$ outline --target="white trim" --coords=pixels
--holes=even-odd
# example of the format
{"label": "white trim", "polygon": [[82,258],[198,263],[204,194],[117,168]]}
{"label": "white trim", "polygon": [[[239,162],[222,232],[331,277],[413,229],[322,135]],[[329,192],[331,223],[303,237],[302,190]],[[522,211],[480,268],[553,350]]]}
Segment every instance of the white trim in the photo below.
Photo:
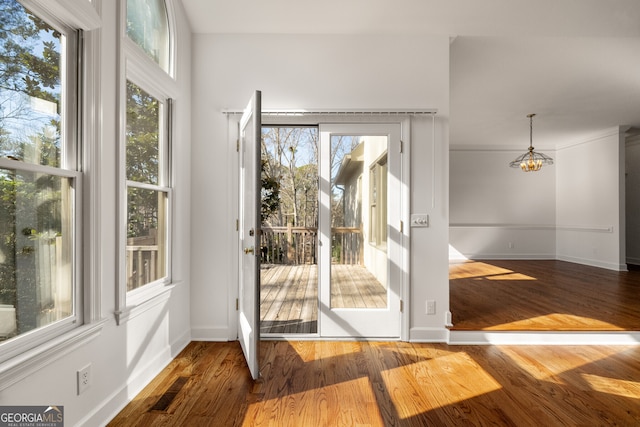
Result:
{"label": "white trim", "polygon": [[136,44],[125,35],[122,41],[122,48],[125,58],[125,71],[126,79],[130,80],[154,97],[159,98],[177,98],[179,91],[177,82],[156,63]]}
{"label": "white trim", "polygon": [[[488,145],[475,145],[455,144],[450,146],[449,150],[452,152],[497,152],[510,154],[513,153],[523,153],[524,149],[520,148],[516,148],[504,146]],[[557,150],[553,147],[540,147],[536,146],[537,151],[551,152],[555,152]]]}
{"label": "white trim", "polygon": [[[508,253],[486,253],[482,252],[480,253],[461,253],[467,259],[476,261],[487,260],[556,260],[556,253],[522,253],[518,254]],[[450,261],[457,261],[453,257]]]}
{"label": "white trim", "polygon": [[592,134],[587,137],[580,140],[573,141],[565,144],[558,144],[556,150],[559,151],[581,145],[586,144],[610,137],[617,136],[621,133],[621,127],[611,127]]}
{"label": "white trim", "polygon": [[606,225],[602,226],[598,225],[565,225],[531,224],[494,223],[451,223],[448,228],[496,228],[522,230],[557,230],[583,232],[592,232],[613,233],[614,226],[610,225]]}
{"label": "white trim", "polygon": [[[240,183],[239,176],[241,168],[240,164],[241,160],[239,150],[239,115],[232,118],[227,115],[227,128],[226,132],[228,144],[227,145],[228,163],[231,167],[231,173],[227,173],[228,187],[236,190],[234,191],[228,191],[229,197],[227,206],[228,212],[227,217],[235,220],[236,224],[229,224],[228,243],[232,254],[240,254],[239,223],[239,205]],[[226,328],[226,334],[224,339],[217,335],[217,331],[212,335],[206,332],[212,328],[207,327],[195,328],[195,331],[202,331],[207,340],[235,340],[238,336],[238,311],[236,302],[239,302],[239,282],[240,278],[239,269],[239,261],[238,256],[232,256],[229,265],[230,269],[228,273],[230,278],[228,293],[228,311],[227,316],[228,328]],[[191,334],[195,334],[194,327]]]}
{"label": "white trim", "polygon": [[101,334],[104,325],[108,320],[103,318],[102,320],[76,328],[66,334],[48,340],[46,343],[21,354],[0,365],[0,391],[9,387],[55,361],[59,359],[96,338]]}
{"label": "white trim", "polygon": [[156,357],[151,358],[144,367],[140,369],[136,369],[137,374],[133,377],[128,377],[128,381],[119,387],[105,399],[90,408],[87,408],[87,414],[75,425],[80,426],[102,426],[107,424],[130,403],[133,398],[137,395],[156,377],[161,373],[180,352],[185,348],[189,341],[184,341],[187,336],[183,335],[172,344],[167,345],[157,353]]}
{"label": "white trim", "polygon": [[28,163],[16,160],[12,160],[7,158],[0,158],[0,168],[14,170],[46,174],[59,177],[69,178],[75,180],[79,180],[81,177],[81,173],[75,170],[65,169],[30,163]]}
{"label": "white trim", "polygon": [[92,3],[88,0],[21,0],[25,7],[33,11],[42,11],[55,16],[67,24],[75,28],[87,31],[100,28],[102,24],[100,17]]}
{"label": "white trim", "polygon": [[[228,327],[196,326],[191,328],[191,336],[193,341],[202,341],[223,342],[232,341],[237,338],[237,327],[231,325]],[[236,315],[233,317],[238,317],[234,305],[233,313]]]}
{"label": "white trim", "polygon": [[444,343],[448,342],[449,336],[449,330],[443,327],[414,327],[410,329],[409,340],[410,342],[421,343]]}
{"label": "white trim", "polygon": [[411,117],[405,117],[400,124],[400,138],[402,146],[402,150],[400,157],[401,201],[401,210],[400,217],[403,223],[403,229],[401,233],[400,252],[401,250],[400,261],[401,291],[402,311],[401,316],[400,339],[403,341],[409,341],[409,336],[411,313],[411,273],[411,229],[410,225],[411,203],[411,148],[412,144],[411,135]]}
{"label": "white trim", "polygon": [[598,226],[590,225],[592,226],[570,225],[557,225],[555,229],[565,231],[588,232],[596,232],[609,233],[613,233],[614,229],[614,225],[606,226]]}
{"label": "white trim", "polygon": [[[128,298],[127,302],[127,306],[114,312],[117,326],[127,322],[154,307],[169,300],[172,290],[177,284],[164,285],[160,284],[156,286],[149,284],[139,290],[145,291],[132,298]],[[151,289],[144,289],[148,287]]]}
{"label": "white trim", "polygon": [[451,345],[573,345],[640,345],[640,332],[634,331],[629,332],[625,331],[619,332],[615,331],[609,332],[581,332],[577,331],[567,332],[540,332],[534,331],[530,332],[496,331],[450,331],[449,338],[447,343]]}
{"label": "white trim", "polygon": [[[334,115],[342,115],[359,116],[363,115],[372,116],[398,115],[402,116],[421,115],[436,115],[438,110],[434,109],[408,108],[390,109],[372,109],[360,108],[352,109],[330,108],[306,108],[304,109],[262,109],[262,115],[277,116],[302,116],[317,115],[321,116]],[[224,109],[220,111],[224,114],[231,115],[242,114],[244,110],[238,109]]]}
{"label": "white trim", "polygon": [[568,262],[596,267],[607,269],[615,271],[626,271],[627,269],[626,264],[622,264],[584,258],[569,256],[558,254],[555,259]]}
{"label": "white trim", "polygon": [[[101,189],[102,130],[101,109],[102,102],[101,89],[101,53],[102,29],[83,33],[81,52],[84,66],[80,77],[81,89],[81,150],[80,150],[82,170],[84,174],[83,239],[84,293],[83,297],[85,322],[91,323],[98,320],[101,315],[101,285],[102,281],[101,268]],[[96,0],[97,7],[101,7],[101,0]]]}

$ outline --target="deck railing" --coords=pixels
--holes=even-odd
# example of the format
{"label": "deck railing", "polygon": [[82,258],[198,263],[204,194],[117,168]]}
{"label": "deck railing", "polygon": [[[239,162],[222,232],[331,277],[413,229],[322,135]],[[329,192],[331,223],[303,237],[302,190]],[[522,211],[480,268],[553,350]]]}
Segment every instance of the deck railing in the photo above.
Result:
{"label": "deck railing", "polygon": [[127,286],[128,290],[134,289],[158,279],[157,274],[158,245],[155,246],[127,246],[128,255],[127,260]]}
{"label": "deck railing", "polygon": [[[261,245],[261,262],[269,264],[285,264],[289,265],[302,264],[317,264],[317,228],[288,226],[284,227],[274,227],[262,226]],[[333,227],[332,232],[332,262],[343,264],[362,264],[362,232],[360,228],[342,227]]]}

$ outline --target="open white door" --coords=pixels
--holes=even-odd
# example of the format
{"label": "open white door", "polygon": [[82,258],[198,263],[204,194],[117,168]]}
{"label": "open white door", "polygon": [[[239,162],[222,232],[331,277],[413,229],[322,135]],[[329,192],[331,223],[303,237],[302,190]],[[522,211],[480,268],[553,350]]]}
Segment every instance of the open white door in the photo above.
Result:
{"label": "open white door", "polygon": [[401,326],[401,274],[403,241],[401,228],[403,187],[401,174],[400,124],[320,124],[320,254],[320,329],[322,337],[400,338]]}
{"label": "open white door", "polygon": [[260,216],[260,197],[261,181],[260,170],[261,104],[261,91],[256,91],[244,112],[239,124],[240,154],[239,237],[240,241],[239,268],[239,339],[253,379],[257,379],[259,375],[259,361],[258,357],[260,316],[259,311],[259,300],[260,260],[259,256]]}

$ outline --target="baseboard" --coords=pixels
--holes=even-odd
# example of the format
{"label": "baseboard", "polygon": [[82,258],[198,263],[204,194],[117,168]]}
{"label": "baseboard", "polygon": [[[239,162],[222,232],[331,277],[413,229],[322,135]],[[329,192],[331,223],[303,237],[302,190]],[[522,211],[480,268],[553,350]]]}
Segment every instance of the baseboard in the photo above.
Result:
{"label": "baseboard", "polygon": [[627,257],[626,261],[628,265],[629,264],[636,265],[640,265],[640,258],[631,257]]}
{"label": "baseboard", "polygon": [[409,336],[409,341],[419,343],[446,343],[448,340],[449,330],[443,327],[439,328],[419,327],[415,327],[410,329]]}
{"label": "baseboard", "polygon": [[607,269],[615,271],[626,271],[627,269],[626,263],[624,264],[613,263],[597,260],[588,259],[563,255],[558,255],[557,258],[558,260],[596,267],[601,268]]}
{"label": "baseboard", "polygon": [[138,371],[138,373],[134,378],[130,378],[128,382],[118,390],[113,393],[92,411],[90,412],[78,422],[77,426],[97,425],[106,425],[110,421],[164,369],[175,357],[180,352],[189,344],[189,333],[187,332],[181,336],[173,343],[168,345],[142,369]]}
{"label": "baseboard", "polygon": [[466,259],[477,260],[552,260],[556,259],[555,254],[536,254],[524,253],[520,254],[508,253],[478,253],[472,254],[468,253],[463,255]]}
{"label": "baseboard", "polygon": [[170,345],[171,349],[171,353],[172,359],[174,358],[192,341],[190,331],[186,331]]}
{"label": "baseboard", "polygon": [[529,332],[521,331],[450,331],[448,344],[453,345],[640,345],[640,331],[619,332],[615,331],[609,332],[580,332],[576,331],[572,332],[543,332],[533,331]]}
{"label": "baseboard", "polygon": [[229,333],[229,329],[226,327],[196,327],[191,329],[191,336],[193,341],[212,341],[225,342],[230,340]]}

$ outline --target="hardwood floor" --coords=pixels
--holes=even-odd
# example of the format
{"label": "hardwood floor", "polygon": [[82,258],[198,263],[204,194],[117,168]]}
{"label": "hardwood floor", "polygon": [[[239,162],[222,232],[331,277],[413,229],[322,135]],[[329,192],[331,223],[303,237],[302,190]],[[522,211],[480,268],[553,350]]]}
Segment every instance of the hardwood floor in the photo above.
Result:
{"label": "hardwood floor", "polygon": [[[274,265],[264,266],[261,270],[261,301],[260,305],[261,321],[261,333],[317,333],[318,307],[318,277],[316,264],[305,264],[301,265]],[[332,308],[380,308],[386,306],[386,290],[367,269],[359,265],[334,264],[330,267],[332,272],[331,303]]]}
{"label": "hardwood floor", "polygon": [[267,341],[261,343],[263,378],[255,382],[251,380],[238,343],[193,342],[108,425],[113,427],[160,426],[438,426],[640,426],[640,346],[448,346],[444,344],[416,344],[400,342],[301,342]]}
{"label": "hardwood floor", "polygon": [[637,267],[627,272],[619,272],[560,261],[510,261],[470,261],[450,264],[450,309],[454,326],[452,330],[597,331],[640,331],[640,271]]}

